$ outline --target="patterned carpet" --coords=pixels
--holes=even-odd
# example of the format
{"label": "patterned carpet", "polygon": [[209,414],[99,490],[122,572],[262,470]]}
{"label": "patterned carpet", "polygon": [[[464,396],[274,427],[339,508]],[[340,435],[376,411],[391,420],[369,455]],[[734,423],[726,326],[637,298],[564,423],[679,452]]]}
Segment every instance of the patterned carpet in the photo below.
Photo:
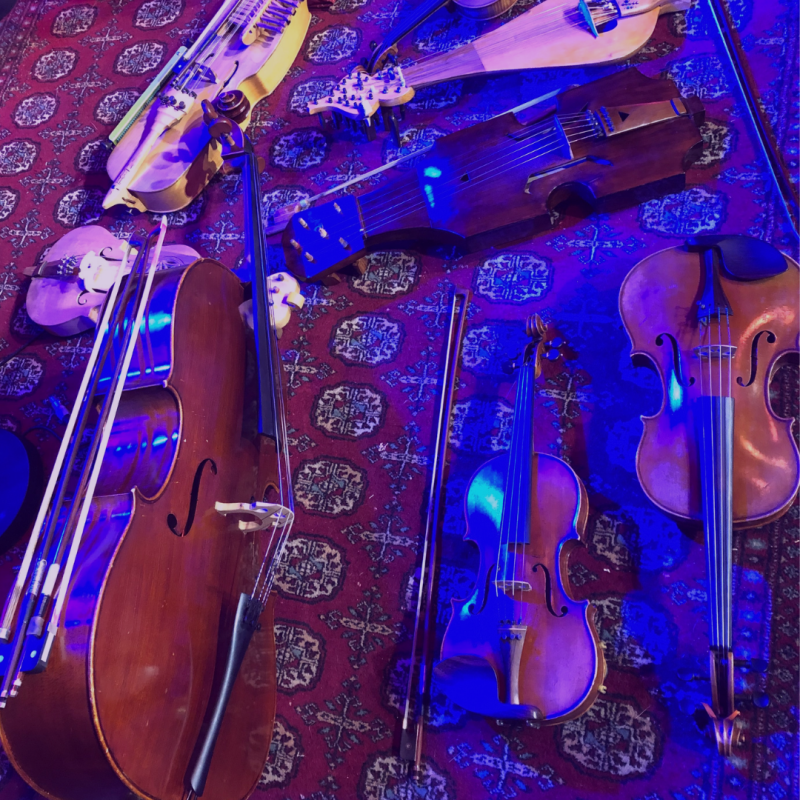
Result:
{"label": "patterned carpet", "polygon": [[[792,250],[705,12],[698,8],[660,19],[654,38],[634,60],[646,74],[668,76],[706,103],[705,152],[689,173],[686,190],[610,215],[559,218],[556,229],[515,247],[463,257],[448,250],[424,256],[412,251],[373,254],[366,274],[332,287],[305,286],[307,301],[282,338],[299,519],[277,587],[278,713],[272,751],[256,796],[292,800],[468,800],[547,796],[553,800],[780,800],[798,796],[798,506],[777,523],[735,535],[735,637],[737,659],[765,659],[768,671],[738,670],[737,689],[748,728],[746,745],[731,763],[720,760],[692,716],[707,695],[706,585],[702,534],[680,528],[648,503],[635,478],[634,456],[641,429],[638,417],[659,408],[660,388],[652,373],[632,366],[616,303],[620,281],[641,257],[699,233],[748,233]],[[514,387],[501,367],[521,348],[523,317],[538,311],[566,342],[565,359],[546,364],[537,392],[537,447],[570,462],[587,486],[591,508],[586,548],[572,559],[574,593],[595,603],[609,664],[606,692],[586,715],[566,725],[544,729],[477,718],[436,695],[428,728],[424,778],[417,786],[396,756],[415,587],[414,574],[431,453],[448,295],[453,285],[474,290],[454,424],[438,615],[443,631],[452,598],[468,594],[477,566],[476,550],[463,540],[462,496],[473,470],[509,444]],[[126,211],[103,212],[105,137],[179,44],[197,34],[217,6],[191,0],[20,0],[0,26],[0,356],[0,425],[22,433],[36,425],[63,431],[48,400],[71,404],[92,342],[87,335],[60,340],[40,331],[26,315],[24,274],[65,231],[96,220],[124,238],[142,231],[151,221]],[[402,0],[337,0],[329,12],[316,11],[301,55],[276,93],[257,106],[249,133],[268,164],[262,178],[265,211],[329,187],[399,155],[391,140],[328,135],[302,111],[398,19],[407,6]],[[402,153],[548,91],[607,73],[598,70],[532,73],[451,82],[419,92],[403,124]],[[797,171],[798,20],[796,2],[735,0],[731,4],[782,150]],[[185,242],[235,269],[243,252],[240,178],[220,175],[187,210],[171,215],[169,241]],[[474,38],[482,26],[442,10],[402,44],[402,58],[434,52]],[[798,413],[797,370],[789,367],[773,384],[773,407],[785,417]],[[36,796],[1,758],[0,800]],[[57,441],[41,429],[29,436],[52,465]],[[1,557],[2,592],[22,555],[19,547]],[[767,695],[768,707],[755,706],[754,694]]]}

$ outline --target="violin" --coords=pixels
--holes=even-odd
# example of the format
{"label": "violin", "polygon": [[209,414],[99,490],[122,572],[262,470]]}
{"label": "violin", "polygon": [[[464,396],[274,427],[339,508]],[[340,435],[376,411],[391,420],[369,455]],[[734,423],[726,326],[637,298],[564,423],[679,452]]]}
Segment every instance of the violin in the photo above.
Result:
{"label": "violin", "polygon": [[302,280],[325,279],[348,265],[355,264],[368,252],[410,242],[455,245],[472,252],[526,238],[550,225],[550,211],[575,195],[593,206],[609,208],[624,201],[626,192],[645,185],[656,191],[677,191],[685,185],[685,171],[700,155],[703,141],[698,128],[704,117],[703,105],[696,97],[683,98],[672,81],[647,78],[633,68],[560,93],[554,110],[535,109],[535,120],[511,112],[440,138],[416,162],[414,168],[365,194],[341,196],[336,200],[295,212],[284,229],[282,243],[289,271]]}
{"label": "violin", "polygon": [[[268,484],[285,488],[285,436],[279,449],[265,437],[243,436],[246,364],[246,330],[239,311],[245,290],[234,274],[216,261],[201,258],[184,269],[156,270],[166,230],[164,222],[138,248],[134,269],[128,269],[126,248],[98,324],[95,342],[17,579],[6,602],[0,626],[0,739],[15,769],[38,793],[61,800],[130,798],[131,792],[158,800],[184,800],[193,790],[215,800],[246,798],[256,786],[269,751],[275,706],[274,640],[268,596],[277,565],[275,546],[284,543],[293,518],[290,495],[282,494],[278,503],[262,503]],[[264,290],[254,301],[257,331],[267,327],[270,305]],[[262,387],[268,414],[281,387]],[[199,766],[203,784],[189,788]],[[280,437],[286,426],[275,415],[273,422]],[[236,679],[240,669],[259,680]],[[230,670],[230,651],[236,651],[235,670]],[[262,335],[273,343],[274,331]]]}
{"label": "violin", "polygon": [[[102,226],[89,225],[68,232],[51,247],[41,264],[24,272],[32,278],[26,297],[26,309],[32,320],[56,336],[67,336],[83,332],[95,326],[101,309],[123,259],[126,242],[117,238]],[[292,310],[302,307],[303,299],[295,280],[285,272],[268,275],[267,283],[272,305],[273,323],[278,336],[290,320]],[[202,257],[196,250],[184,244],[163,244],[157,269],[185,268]],[[251,301],[246,301],[242,309],[251,330],[253,326]],[[134,247],[130,252],[134,257],[137,251]]]}
{"label": "violin", "polygon": [[605,660],[594,621],[595,609],[586,601],[575,601],[570,597],[567,567],[570,551],[579,544],[587,522],[588,504],[584,485],[572,469],[561,459],[534,451],[534,383],[541,370],[541,358],[556,359],[559,340],[546,340],[547,330],[538,315],[527,320],[526,333],[531,339],[521,356],[511,444],[508,453],[490,460],[475,473],[466,490],[465,505],[468,529],[464,539],[474,542],[480,552],[480,567],[473,594],[464,600],[452,600],[452,616],[442,641],[441,658],[434,670],[441,688],[457,705],[492,718],[535,720],[548,725],[564,722],[585,712],[594,703],[605,675]]}
{"label": "violin", "polygon": [[459,47],[400,65],[392,58],[378,70],[378,64],[394,42],[407,32],[408,25],[402,22],[399,30],[390,34],[385,43],[374,51],[367,67],[356,67],[331,91],[307,105],[309,114],[318,116],[330,111],[334,128],[347,121],[360,125],[370,139],[375,137],[376,123],[397,133],[397,122],[391,110],[412,101],[417,89],[441,82],[485,74],[531,69],[585,66],[614,63],[628,59],[641,49],[651,37],[658,17],[662,14],[687,10],[691,4],[688,0],[627,0],[618,4],[610,0],[586,1],[544,0],[496,28]]}
{"label": "violin", "polygon": [[106,169],[113,182],[103,201],[104,209],[120,204],[133,208],[161,213],[182,209],[198,196],[222,165],[221,151],[203,122],[202,101],[215,101],[224,92],[239,90],[241,103],[228,111],[244,129],[248,126],[253,105],[274,91],[291,66],[303,43],[311,19],[306,0],[224,0],[223,4],[192,46],[174,68],[174,72],[147,108],[141,109],[109,156]]}
{"label": "violin", "polygon": [[769,384],[780,361],[800,349],[800,322],[798,306],[800,271],[797,263],[767,243],[744,236],[709,236],[690,239],[684,247],[667,249],[642,260],[625,278],[619,295],[620,313],[637,359],[644,359],[661,377],[664,399],[658,413],[642,418],[644,427],[636,459],[637,473],[644,492],[659,509],[679,519],[703,522],[708,577],[711,704],[706,706],[720,754],[730,756],[741,736],[740,712],[735,705],[732,596],[732,530],[768,523],[785,513],[800,487],[800,456],[792,434],[793,421],[775,416],[769,401]]}
{"label": "violin", "polygon": [[[26,297],[26,309],[32,320],[52,333],[61,336],[68,336],[91,329],[96,325],[100,312],[124,258],[126,243],[101,226],[89,225],[69,231],[52,246],[38,266],[25,270],[25,274],[32,278]],[[165,269],[185,267],[199,259],[201,255],[188,245],[164,245],[161,249],[160,260],[155,269]],[[134,248],[130,254],[135,258],[136,252]]]}

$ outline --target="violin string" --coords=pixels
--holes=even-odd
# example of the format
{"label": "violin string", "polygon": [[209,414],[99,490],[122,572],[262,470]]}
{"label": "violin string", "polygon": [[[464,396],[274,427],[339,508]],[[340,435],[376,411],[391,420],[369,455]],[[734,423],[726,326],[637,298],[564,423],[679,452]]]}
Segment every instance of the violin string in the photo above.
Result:
{"label": "violin string", "polygon": [[[487,166],[494,167],[496,163],[502,163],[503,167],[499,170],[474,173],[465,172],[471,177],[467,183],[456,175],[438,184],[437,191],[447,186],[456,186],[455,190],[439,196],[448,199],[460,191],[473,188],[488,179],[509,170],[510,168],[559,150],[564,144],[559,135],[555,134],[551,134],[521,147],[517,145],[502,147],[498,153],[509,152],[516,147],[518,152],[514,154],[512,161],[505,160],[496,155],[493,156]],[[586,138],[592,138],[594,129],[592,125],[584,128],[571,128],[566,131],[570,142],[576,142]],[[403,209],[400,216],[425,207],[428,203],[424,200],[411,209]],[[384,214],[392,209],[401,207],[404,203],[400,202],[383,209]],[[381,221],[384,226],[394,219],[390,217]],[[387,195],[387,199],[394,201],[397,196]],[[574,135],[585,132],[591,135]],[[419,197],[418,192],[411,192]]]}
{"label": "violin string", "polygon": [[[487,33],[481,35],[463,45],[459,45],[446,51],[428,54],[408,64],[408,69],[415,68],[434,59],[439,59],[454,53],[467,44],[476,44],[482,40],[492,42],[489,47],[480,49],[482,54],[489,52],[516,38],[527,40],[551,33],[563,25],[563,21],[554,22],[549,19],[567,6],[573,6],[573,1],[561,3],[536,15],[531,15],[530,19],[536,22],[545,21],[544,25],[535,31],[526,30],[523,26],[528,20],[520,21],[534,9],[520,15]],[[593,19],[596,26],[602,25],[620,16],[616,11],[603,12]],[[575,6],[570,10],[564,13],[564,19],[583,18],[583,13]]]}
{"label": "violin string", "polygon": [[726,441],[723,408],[724,397],[722,389],[722,309],[717,307],[717,336],[719,383],[718,389],[719,397],[717,404],[717,437],[719,441],[719,457],[717,473],[719,477],[719,524],[717,528],[717,534],[720,544],[719,548],[721,557],[717,567],[720,571],[718,578],[717,587],[722,590],[717,599],[720,609],[720,617],[722,646],[725,647],[725,594],[727,579],[727,573],[725,566],[727,560],[725,527],[726,507],[725,477],[724,472],[725,462],[724,458]]}
{"label": "violin string", "polygon": [[[727,646],[732,646],[732,602],[728,599],[733,597],[733,588],[732,583],[729,583],[727,591],[725,595],[726,599],[726,629],[725,634]],[[727,338],[729,353],[727,365],[728,367],[728,396],[732,398],[732,378],[733,356],[729,311],[726,307],[726,318]],[[732,580],[732,552],[726,548],[727,557],[730,559],[730,565],[726,570],[726,580]],[[730,414],[734,414],[735,410],[732,406]],[[733,407],[733,400],[731,404]]]}
{"label": "violin string", "polygon": [[712,341],[711,318],[707,326],[708,338],[707,354],[708,368],[708,383],[709,389],[708,406],[710,441],[710,449],[706,454],[706,464],[703,471],[708,472],[710,467],[710,474],[709,478],[711,506],[709,533],[707,547],[711,546],[712,561],[708,579],[715,582],[715,586],[708,587],[712,605],[710,617],[713,618],[713,644],[717,645],[719,640],[719,612],[716,592],[717,566],[719,559],[716,537],[717,517],[717,506],[716,497],[717,489],[715,471],[713,467],[714,454],[716,450],[713,411],[713,366],[711,362],[712,348]]}
{"label": "violin string", "polygon": [[[456,194],[467,189],[472,189],[490,179],[538,158],[558,150],[561,146],[560,144],[554,147],[528,153],[521,161],[518,157],[510,162],[505,162],[502,168],[479,176],[479,180],[470,180],[467,184],[455,179],[441,183],[443,186],[452,183],[460,184],[453,191],[441,195],[442,199],[450,199]],[[427,201],[423,199],[415,204],[386,219],[379,220],[379,227],[384,228],[399,219],[427,207]],[[345,231],[351,234],[358,234],[360,226],[358,219],[356,222],[345,225]],[[590,133],[586,135],[570,138],[570,143],[575,143],[587,139],[593,138],[596,134]],[[365,234],[369,235],[365,225]],[[398,204],[389,209],[396,207],[403,204]]]}
{"label": "violin string", "polygon": [[514,459],[513,500],[514,498],[512,524],[509,529],[508,542],[509,560],[511,567],[511,613],[509,621],[512,626],[515,622],[516,604],[516,575],[518,535],[520,524],[520,512],[524,502],[522,479],[526,457],[525,446],[525,429],[526,421],[524,411],[528,404],[527,400],[528,392],[528,371],[527,366],[523,357],[514,424],[517,434],[517,449]]}
{"label": "violin string", "polygon": [[[451,160],[451,172],[461,174],[464,170],[471,172],[477,168],[491,164],[499,160],[502,155],[518,148],[524,153],[527,146],[519,147],[524,143],[540,145],[548,141],[555,141],[551,134],[558,129],[551,118],[536,124],[522,135],[489,151],[485,156],[473,161],[469,157],[455,158]],[[586,112],[577,114],[558,116],[558,120],[567,137],[579,133],[594,127],[591,122],[579,122],[586,119]],[[375,213],[382,204],[395,201],[404,194],[414,194],[415,187],[405,189],[401,194],[386,198],[378,194],[372,198],[370,193],[360,199],[361,208],[372,206],[369,210]],[[439,185],[458,183],[460,179],[453,178]],[[382,210],[387,212],[390,208]]]}

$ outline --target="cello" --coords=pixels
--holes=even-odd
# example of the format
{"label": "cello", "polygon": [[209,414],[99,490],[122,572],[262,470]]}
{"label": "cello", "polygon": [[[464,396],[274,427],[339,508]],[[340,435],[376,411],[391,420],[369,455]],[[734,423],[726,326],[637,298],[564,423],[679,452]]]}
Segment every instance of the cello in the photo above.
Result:
{"label": "cello", "polygon": [[569,596],[567,566],[570,552],[580,543],[589,511],[584,484],[562,459],[534,451],[534,383],[541,370],[541,358],[558,358],[558,339],[546,340],[546,328],[538,315],[527,320],[526,333],[531,338],[518,361],[519,378],[509,453],[490,460],[475,473],[465,492],[466,540],[476,543],[480,553],[480,568],[473,593],[464,600],[452,600],[452,616],[443,638],[440,659],[434,670],[442,691],[463,708],[492,718],[525,719],[549,725],[570,720],[585,712],[595,700],[605,676],[605,658],[594,622],[595,610],[587,601],[575,601]]}
{"label": "cello", "polygon": [[633,346],[632,356],[654,367],[664,388],[662,406],[655,415],[642,417],[643,431],[636,459],[637,476],[645,493],[656,506],[674,518],[703,522],[708,586],[709,658],[712,703],[705,705],[719,753],[730,757],[741,737],[741,721],[734,694],[732,530],[766,524],[785,513],[800,487],[800,455],[792,435],[793,420],[776,417],[769,403],[769,385],[781,360],[799,351],[800,337],[798,302],[800,271],[797,263],[767,243],[744,236],[702,236],[645,258],[624,278],[619,297],[620,314]]}
{"label": "cello", "polygon": [[[254,790],[269,752],[275,704],[274,641],[268,595],[293,518],[285,438],[274,332],[266,329],[271,306],[262,272],[254,298],[257,338],[268,343],[258,374],[261,437],[243,433],[247,339],[239,308],[245,298],[238,278],[216,261],[202,258],[185,269],[156,270],[165,227],[147,239],[122,291],[120,285],[128,266],[123,259],[100,321],[96,341],[20,571],[3,612],[0,645],[3,679],[0,695],[0,739],[14,767],[37,792],[61,800],[114,800],[135,795],[160,800],[183,800],[193,792],[215,800],[245,798]],[[280,488],[279,503],[259,503],[269,483]],[[80,448],[92,426],[88,449]]]}
{"label": "cello", "polygon": [[325,279],[346,266],[356,264],[369,252],[410,242],[454,246],[473,251],[525,239],[551,225],[551,210],[575,195],[593,207],[608,208],[630,200],[630,192],[647,185],[650,191],[680,191],[685,184],[685,172],[702,152],[702,138],[698,127],[704,120],[703,104],[695,97],[682,97],[673,81],[649,78],[630,68],[558,94],[554,108],[504,114],[437,139],[410,169],[366,193],[344,195],[332,201],[294,212],[281,234],[288,270],[303,281]]}
{"label": "cello", "polygon": [[394,58],[376,71],[377,66],[398,40],[424,19],[402,22],[371,55],[367,68],[357,67],[322,96],[307,104],[308,114],[315,115],[331,112],[333,125],[338,129],[343,121],[361,124],[369,138],[374,138],[377,111],[381,109],[384,128],[391,126],[396,138],[400,136],[392,110],[411,101],[418,89],[441,82],[483,75],[531,69],[552,69],[617,63],[628,59],[646,45],[660,15],[687,10],[691,4],[685,0],[626,0],[618,4],[607,0],[543,0],[502,25],[454,49],[398,64]]}

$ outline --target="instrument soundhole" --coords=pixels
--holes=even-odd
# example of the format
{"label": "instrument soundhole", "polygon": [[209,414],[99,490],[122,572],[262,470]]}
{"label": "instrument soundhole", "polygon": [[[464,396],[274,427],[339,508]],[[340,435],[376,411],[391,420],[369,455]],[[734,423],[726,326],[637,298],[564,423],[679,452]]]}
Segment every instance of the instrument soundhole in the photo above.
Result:
{"label": "instrument soundhole", "polygon": [[172,533],[179,537],[184,537],[188,535],[193,524],[196,510],[201,478],[206,464],[209,464],[213,474],[217,475],[217,467],[213,459],[208,458],[201,461],[196,470],[192,486],[190,501],[190,506],[185,528],[182,532],[177,528],[178,521],[176,516],[170,512],[167,517],[167,524]]}

